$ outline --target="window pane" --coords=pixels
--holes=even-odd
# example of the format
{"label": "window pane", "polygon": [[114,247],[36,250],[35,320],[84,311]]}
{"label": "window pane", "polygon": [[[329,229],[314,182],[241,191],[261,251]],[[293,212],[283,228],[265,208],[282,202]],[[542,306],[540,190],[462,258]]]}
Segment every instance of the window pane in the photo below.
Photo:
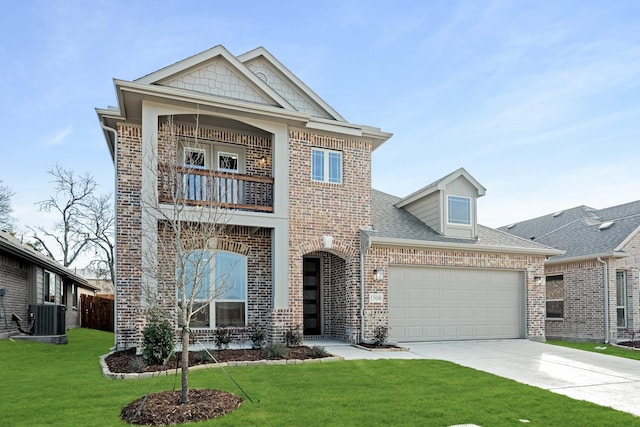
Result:
{"label": "window pane", "polygon": [[195,328],[210,327],[210,308],[209,303],[195,303],[194,301],[193,308],[194,315],[193,313],[190,323],[190,327]]}
{"label": "window pane", "polygon": [[621,270],[616,273],[616,284],[617,298],[616,298],[618,306],[623,306],[627,304],[625,304],[626,298],[626,285],[625,274]]}
{"label": "window pane", "polygon": [[222,153],[222,152],[218,154],[218,169],[221,171],[234,172],[238,172],[238,155],[233,153]]}
{"label": "window pane", "polygon": [[334,183],[340,183],[342,179],[341,168],[341,153],[329,152],[329,182]]}
{"label": "window pane", "polygon": [[245,302],[215,302],[216,318],[216,324],[220,327],[236,327],[245,326]]}
{"label": "window pane", "polygon": [[[200,300],[208,300],[210,297],[209,286],[210,288],[210,264],[209,260],[210,256],[208,251],[194,251],[186,255],[183,264],[185,271],[184,278],[184,286],[187,300],[193,291],[194,287],[196,292],[195,299]],[[179,267],[178,272],[178,278],[181,279],[181,272]]]}
{"label": "window pane", "polygon": [[205,152],[202,150],[196,150],[186,149],[185,152],[185,166],[190,168],[197,169],[205,169]]}
{"label": "window pane", "polygon": [[461,197],[449,196],[448,201],[448,222],[454,224],[463,224],[470,225],[470,198]]}
{"label": "window pane", "polygon": [[216,294],[216,299],[235,300],[246,299],[246,276],[247,270],[246,257],[229,252],[216,252],[215,257],[215,272]]}
{"label": "window pane", "polygon": [[546,301],[546,318],[563,318],[564,301]]}
{"label": "window pane", "polygon": [[318,181],[324,181],[324,152],[319,150],[312,150],[312,179]]}

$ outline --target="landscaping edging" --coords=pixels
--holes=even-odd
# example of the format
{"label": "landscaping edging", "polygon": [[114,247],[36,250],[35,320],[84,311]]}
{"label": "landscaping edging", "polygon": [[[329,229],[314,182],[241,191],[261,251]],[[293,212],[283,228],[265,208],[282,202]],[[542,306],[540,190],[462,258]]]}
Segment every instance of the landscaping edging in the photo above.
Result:
{"label": "landscaping edging", "polygon": [[[188,367],[190,371],[193,370],[241,366],[266,365],[278,365],[318,363],[323,363],[344,360],[339,356],[332,356],[328,357],[311,359],[286,359],[270,360],[242,361],[202,364]],[[105,359],[115,352],[111,352],[100,357],[100,364],[102,371],[104,377],[111,379],[134,379],[149,378],[163,375],[168,376],[175,372],[175,369],[160,371],[133,373],[114,373],[110,371]]]}
{"label": "landscaping edging", "polygon": [[395,352],[408,351],[408,348],[396,346],[392,347],[381,348],[369,347],[364,346],[356,344],[352,344],[353,347],[364,350],[374,352]]}

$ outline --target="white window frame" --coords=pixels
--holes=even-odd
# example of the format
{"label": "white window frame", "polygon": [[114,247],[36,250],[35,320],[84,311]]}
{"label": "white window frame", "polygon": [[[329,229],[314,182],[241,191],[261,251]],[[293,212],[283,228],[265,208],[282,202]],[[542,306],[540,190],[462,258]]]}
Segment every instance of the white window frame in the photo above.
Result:
{"label": "white window frame", "polygon": [[[312,148],[311,153],[311,177],[312,181],[334,184],[342,184],[343,180],[343,174],[344,170],[343,163],[343,153],[340,151],[317,148]],[[338,162],[338,177],[336,178],[331,176],[332,163],[331,162],[333,156],[337,156]],[[318,155],[322,155],[322,170],[317,170],[314,159]]]}
{"label": "white window frame", "polygon": [[[244,314],[243,325],[232,325],[229,327],[243,327],[247,326],[248,316],[248,278],[247,257],[243,255],[234,252],[226,251],[203,250],[202,252],[207,252],[209,273],[208,277],[209,289],[205,291],[204,289],[198,289],[198,293],[203,292],[207,298],[198,298],[194,299],[194,306],[197,304],[205,304],[208,306],[202,309],[204,312],[206,309],[208,316],[208,326],[192,326],[192,329],[215,329],[223,325],[219,325],[216,316],[216,303],[227,302],[239,302],[244,303]],[[228,253],[243,259],[243,264],[244,268],[241,273],[244,284],[242,291],[244,298],[225,298],[224,295],[220,298],[215,298],[215,290],[213,291],[214,298],[211,298],[211,286],[216,286],[216,275],[217,271],[215,256],[219,253]],[[193,251],[184,255],[186,256],[201,251]],[[177,289],[178,301],[180,300],[180,293]]]}
{"label": "white window frame", "polygon": [[[555,275],[546,276],[545,281],[547,285],[551,279],[556,278],[561,278],[562,282],[563,292],[562,298],[553,298],[549,299],[547,296],[547,291],[545,288],[545,318],[551,320],[563,320],[565,316],[565,308],[564,304],[565,300],[565,282],[563,274],[553,274]],[[559,302],[560,300],[562,303],[562,312],[560,316],[556,316],[550,317],[548,314],[547,303],[552,302]]]}
{"label": "white window frame", "polygon": [[[627,296],[627,278],[626,271],[622,270],[618,270],[616,273],[616,310],[617,328],[624,329],[628,327],[628,323]],[[622,316],[623,324],[620,324],[620,318],[619,314],[621,310],[623,314]]]}
{"label": "white window frame", "polygon": [[[447,223],[451,225],[462,226],[471,226],[473,220],[472,217],[472,201],[470,197],[465,196],[451,195],[447,195]],[[459,201],[457,202],[465,201],[467,202],[468,212],[468,222],[463,222],[459,220],[454,220],[452,217],[452,212],[451,205],[452,201]]]}
{"label": "white window frame", "polygon": [[[43,270],[43,302],[45,303],[52,304],[56,303],[57,292],[56,292],[58,284],[57,286],[56,274],[47,270]],[[53,301],[50,300],[53,295]]]}

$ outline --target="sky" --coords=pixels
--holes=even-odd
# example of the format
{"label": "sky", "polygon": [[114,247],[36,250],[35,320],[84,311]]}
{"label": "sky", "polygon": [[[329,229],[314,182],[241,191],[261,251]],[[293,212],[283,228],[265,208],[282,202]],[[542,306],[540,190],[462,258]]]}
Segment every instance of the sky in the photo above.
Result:
{"label": "sky", "polygon": [[0,140],[0,180],[15,192],[11,202],[19,228],[52,224],[54,217],[38,211],[35,203],[54,194],[48,171],[57,164],[78,174],[89,173],[97,180],[101,194],[114,191],[114,168],[94,109],[116,104],[113,78],[131,81],[219,44],[237,56],[262,45],[349,122],[378,127],[395,135],[373,153],[372,187],[403,197],[463,166],[488,192],[478,201],[478,222],[494,228],[580,205],[603,208],[640,199],[640,2],[635,0],[597,1],[401,1],[187,1],[54,1],[5,2],[0,20],[0,123],[4,132]]}

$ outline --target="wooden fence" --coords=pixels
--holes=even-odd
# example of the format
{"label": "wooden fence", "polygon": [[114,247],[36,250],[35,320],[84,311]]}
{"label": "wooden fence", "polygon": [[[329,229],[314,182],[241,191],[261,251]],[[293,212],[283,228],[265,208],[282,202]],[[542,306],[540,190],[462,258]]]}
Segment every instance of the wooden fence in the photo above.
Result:
{"label": "wooden fence", "polygon": [[81,326],[88,328],[114,332],[114,301],[113,299],[89,295],[81,295],[81,307],[82,311],[81,320]]}

